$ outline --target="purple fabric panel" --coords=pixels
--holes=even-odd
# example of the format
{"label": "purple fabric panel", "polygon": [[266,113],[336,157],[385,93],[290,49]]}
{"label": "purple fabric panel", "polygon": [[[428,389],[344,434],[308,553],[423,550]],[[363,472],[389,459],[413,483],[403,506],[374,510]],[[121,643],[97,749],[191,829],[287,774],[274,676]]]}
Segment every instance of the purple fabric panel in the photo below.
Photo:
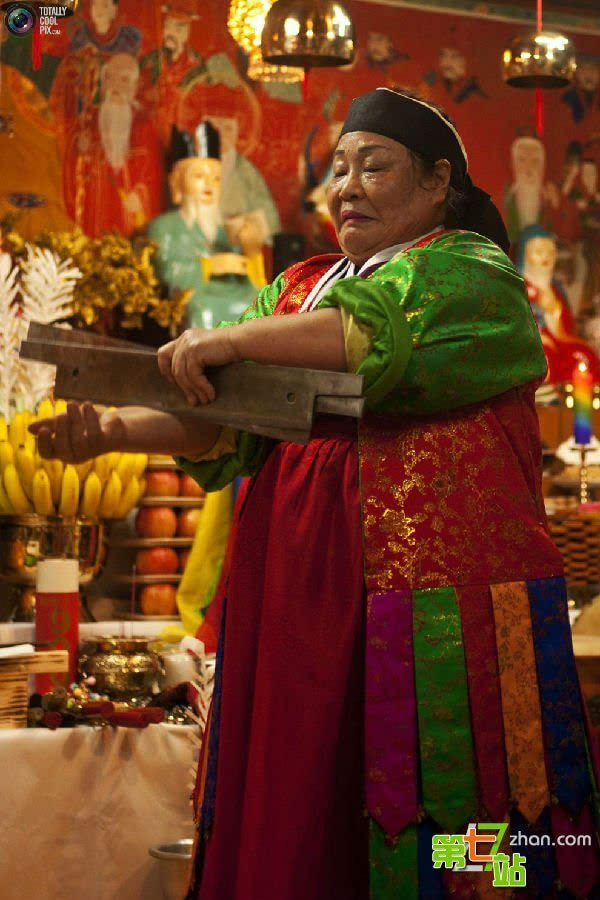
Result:
{"label": "purple fabric panel", "polygon": [[412,594],[410,590],[369,593],[367,602],[365,719],[366,769],[366,800],[369,813],[389,836],[396,836],[417,814],[417,721],[414,677],[412,631]]}
{"label": "purple fabric panel", "polygon": [[[573,820],[562,806],[552,805],[551,810],[552,830],[555,842],[555,852],[559,877],[562,884],[577,897],[586,897],[590,891],[600,883],[600,866],[594,825],[589,806],[585,805],[578,816]],[[591,836],[590,846],[566,846],[558,843],[559,835],[565,836],[580,835]]]}

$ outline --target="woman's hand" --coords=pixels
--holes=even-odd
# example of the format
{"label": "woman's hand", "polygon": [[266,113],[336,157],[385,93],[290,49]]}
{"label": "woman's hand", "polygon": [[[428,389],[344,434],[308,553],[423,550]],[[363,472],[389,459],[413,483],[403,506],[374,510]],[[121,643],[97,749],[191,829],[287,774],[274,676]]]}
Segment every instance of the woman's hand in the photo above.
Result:
{"label": "woman's hand", "polygon": [[39,420],[29,426],[30,432],[36,436],[40,455],[46,458],[59,458],[67,462],[78,463],[120,447],[125,438],[125,430],[118,414],[109,412],[101,413],[89,402],[81,404],[71,401],[67,405],[67,412],[56,417]]}
{"label": "woman's hand", "polygon": [[212,330],[198,329],[188,329],[177,339],[161,347],[157,356],[159,368],[163,376],[178,386],[184,393],[188,402],[193,406],[199,402],[205,404],[215,400],[215,390],[204,374],[205,367],[224,365],[238,361],[239,357],[231,339],[231,333],[235,327],[226,327]]}

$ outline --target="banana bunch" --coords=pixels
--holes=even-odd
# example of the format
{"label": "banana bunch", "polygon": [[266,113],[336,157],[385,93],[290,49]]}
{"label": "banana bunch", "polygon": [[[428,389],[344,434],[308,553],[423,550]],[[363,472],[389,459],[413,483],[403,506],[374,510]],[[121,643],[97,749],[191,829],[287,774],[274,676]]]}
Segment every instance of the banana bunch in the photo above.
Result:
{"label": "banana bunch", "polygon": [[29,423],[37,419],[52,417],[66,411],[66,402],[58,399],[54,404],[47,398],[40,405],[35,415],[28,411],[15,413],[9,423],[0,415],[0,515],[22,515],[35,513],[42,516],[59,515],[66,517],[83,516],[93,518],[123,518],[137,505],[146,488],[143,476],[148,460],[147,455],[142,453],[107,453],[80,464],[65,464],[59,459],[42,459],[37,451],[35,438],[28,430]]}

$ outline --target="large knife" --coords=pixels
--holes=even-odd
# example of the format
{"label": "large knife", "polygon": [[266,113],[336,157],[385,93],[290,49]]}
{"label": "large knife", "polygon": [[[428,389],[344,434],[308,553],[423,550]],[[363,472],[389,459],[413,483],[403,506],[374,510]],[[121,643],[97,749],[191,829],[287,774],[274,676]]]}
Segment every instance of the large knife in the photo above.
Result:
{"label": "large knife", "polygon": [[97,336],[87,332],[31,323],[27,335],[20,348],[22,358],[57,366],[55,393],[58,397],[114,405],[140,405],[167,411],[193,414],[206,421],[288,441],[308,443],[315,414],[331,414],[360,418],[363,412],[362,375],[290,367],[240,363],[208,369],[206,373],[215,389],[217,399],[209,404],[191,408],[181,390],[164,379],[159,370],[154,349],[131,342]]}

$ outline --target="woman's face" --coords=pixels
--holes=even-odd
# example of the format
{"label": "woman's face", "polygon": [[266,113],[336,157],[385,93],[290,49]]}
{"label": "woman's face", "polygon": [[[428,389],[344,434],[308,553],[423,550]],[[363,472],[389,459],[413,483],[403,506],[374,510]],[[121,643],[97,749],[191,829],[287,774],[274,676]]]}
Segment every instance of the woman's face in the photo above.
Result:
{"label": "woman's face", "polygon": [[444,201],[447,193],[451,165],[445,160],[437,161],[433,175],[423,178],[405,146],[384,136],[368,132],[349,132],[340,139],[334,154],[333,173],[327,192],[328,206],[342,251],[355,263],[362,264],[374,254],[390,246],[414,239],[430,231],[442,222]]}

